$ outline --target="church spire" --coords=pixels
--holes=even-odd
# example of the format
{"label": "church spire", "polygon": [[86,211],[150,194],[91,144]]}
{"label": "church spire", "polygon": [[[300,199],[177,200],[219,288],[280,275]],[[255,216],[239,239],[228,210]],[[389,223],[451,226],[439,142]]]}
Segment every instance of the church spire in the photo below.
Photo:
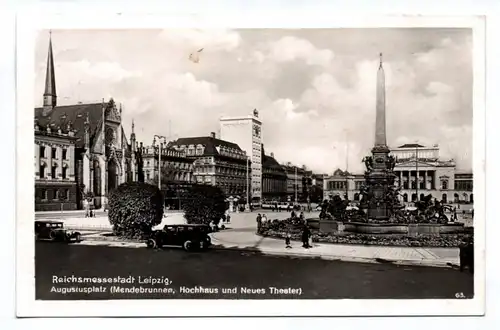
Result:
{"label": "church spire", "polygon": [[46,110],[50,110],[54,108],[57,104],[56,86],[55,77],[53,55],[51,37],[51,30],[49,33],[49,43],[47,61],[46,74],[45,91],[43,97],[44,100],[43,105]]}
{"label": "church spire", "polygon": [[380,53],[380,62],[377,74],[376,99],[376,119],[375,142],[375,146],[386,146],[386,113],[385,90],[385,75],[383,67],[382,58],[382,53]]}

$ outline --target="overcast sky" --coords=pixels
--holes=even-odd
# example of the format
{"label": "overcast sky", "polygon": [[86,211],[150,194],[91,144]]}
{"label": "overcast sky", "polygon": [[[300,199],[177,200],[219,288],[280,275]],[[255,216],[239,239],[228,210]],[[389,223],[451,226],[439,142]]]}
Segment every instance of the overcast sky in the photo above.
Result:
{"label": "overcast sky", "polygon": [[[112,97],[122,105],[125,130],[129,136],[131,122],[134,117],[138,140],[150,145],[154,134],[169,135],[173,137],[208,136],[210,132],[219,130],[218,119],[222,116],[250,114],[257,107],[263,122],[263,135],[266,154],[273,152],[280,163],[292,162],[320,172],[331,173],[337,168],[345,169],[347,149],[349,171],[362,172],[361,158],[369,153],[374,141],[376,76],[380,51],[383,55],[387,87],[387,142],[392,147],[417,141],[424,145],[439,144],[442,158],[455,158],[459,170],[470,171],[472,167],[472,35],[470,29],[412,29],[194,30],[53,30],[52,34],[58,101],[58,105],[100,101]],[[36,41],[36,64],[35,105],[42,105],[49,32],[41,30]],[[189,54],[203,47],[198,64],[189,60]]]}

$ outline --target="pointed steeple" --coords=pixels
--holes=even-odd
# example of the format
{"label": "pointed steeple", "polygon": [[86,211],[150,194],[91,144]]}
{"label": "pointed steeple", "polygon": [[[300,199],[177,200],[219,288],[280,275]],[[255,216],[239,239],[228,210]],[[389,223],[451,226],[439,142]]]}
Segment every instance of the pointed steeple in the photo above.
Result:
{"label": "pointed steeple", "polygon": [[133,159],[135,156],[136,146],[136,142],[135,127],[134,119],[132,119],[131,131],[131,135],[130,138],[132,151],[133,151],[132,155]]}
{"label": "pointed steeple", "polygon": [[385,75],[383,67],[382,58],[382,53],[380,53],[380,62],[377,74],[376,100],[376,116],[375,139],[375,146],[386,146],[386,113],[385,90]]}
{"label": "pointed steeple", "polygon": [[55,79],[55,74],[53,56],[51,37],[51,32],[50,30],[49,41],[48,54],[47,58],[46,77],[44,99],[43,105],[46,111],[49,111],[54,108],[57,104],[56,86]]}

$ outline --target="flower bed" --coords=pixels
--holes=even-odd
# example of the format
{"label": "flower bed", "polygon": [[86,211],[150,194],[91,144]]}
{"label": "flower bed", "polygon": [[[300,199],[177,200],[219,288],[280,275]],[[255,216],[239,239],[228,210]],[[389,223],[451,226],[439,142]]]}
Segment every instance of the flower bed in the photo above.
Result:
{"label": "flower bed", "polygon": [[[314,226],[310,226],[312,233],[312,238],[313,242],[321,243],[340,244],[369,245],[392,246],[417,247],[458,247],[465,241],[472,237],[471,233],[449,234],[441,234],[440,236],[430,235],[424,235],[410,236],[402,234],[382,234],[344,233],[326,233],[314,228]],[[290,233],[293,240],[301,240],[303,224],[287,219],[280,221],[276,220],[270,221],[262,225],[259,234],[263,236],[284,239],[286,234]]]}

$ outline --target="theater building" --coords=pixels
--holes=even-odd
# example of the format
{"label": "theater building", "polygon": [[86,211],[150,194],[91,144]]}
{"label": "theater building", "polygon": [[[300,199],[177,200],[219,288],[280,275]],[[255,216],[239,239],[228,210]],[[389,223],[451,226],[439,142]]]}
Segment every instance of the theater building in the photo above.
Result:
{"label": "theater building", "polygon": [[[394,170],[396,177],[396,185],[401,186],[400,197],[401,201],[405,203],[415,202],[430,194],[438,200],[448,203],[473,203],[473,173],[458,172],[454,159],[441,159],[439,155],[439,146],[428,147],[417,144],[406,144],[390,150],[392,154],[396,159],[396,164]],[[360,192],[361,186],[364,182],[364,175],[360,173],[356,174],[345,172],[339,169],[324,180],[324,198],[330,198],[335,195],[343,196],[347,193],[349,199],[355,201],[360,199]]]}

